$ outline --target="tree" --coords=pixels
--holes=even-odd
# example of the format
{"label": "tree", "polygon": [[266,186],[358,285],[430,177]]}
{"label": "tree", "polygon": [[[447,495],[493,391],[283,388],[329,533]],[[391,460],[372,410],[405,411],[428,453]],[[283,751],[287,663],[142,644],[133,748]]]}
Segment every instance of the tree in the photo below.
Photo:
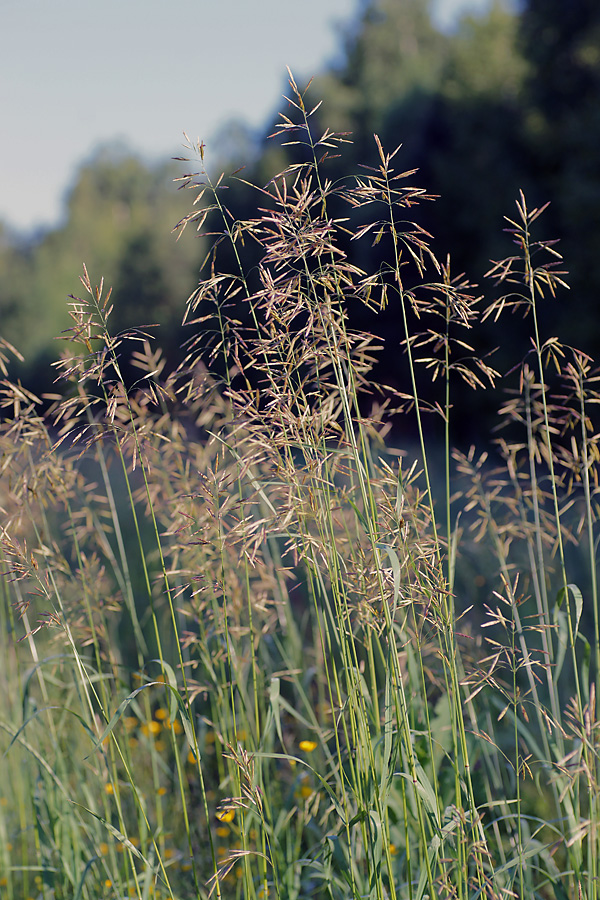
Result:
{"label": "tree", "polygon": [[70,325],[67,309],[67,295],[80,293],[79,275],[85,262],[92,279],[98,281],[103,277],[107,286],[112,286],[115,305],[113,327],[118,328],[155,320],[168,328],[172,351],[174,324],[181,322],[186,298],[195,285],[202,248],[191,230],[178,243],[171,231],[188,209],[192,198],[175,190],[173,179],[181,173],[172,163],[147,165],[121,145],[102,146],[80,169],[67,199],[64,222],[25,244],[18,244],[5,234],[0,243],[0,313],[2,317],[2,334],[25,354],[27,364],[18,371],[24,379],[57,357],[60,348],[53,339]]}
{"label": "tree", "polygon": [[561,241],[561,249],[570,270],[569,282],[577,298],[578,309],[584,311],[575,322],[568,311],[561,319],[561,326],[567,328],[571,339],[593,353],[600,351],[600,329],[595,311],[600,284],[597,256],[600,243],[600,165],[598,151],[600,143],[600,5],[594,0],[572,0],[568,4],[556,0],[527,0],[520,22],[520,38],[522,49],[530,64],[527,86],[527,141],[532,172],[552,203],[550,210],[551,226]]}

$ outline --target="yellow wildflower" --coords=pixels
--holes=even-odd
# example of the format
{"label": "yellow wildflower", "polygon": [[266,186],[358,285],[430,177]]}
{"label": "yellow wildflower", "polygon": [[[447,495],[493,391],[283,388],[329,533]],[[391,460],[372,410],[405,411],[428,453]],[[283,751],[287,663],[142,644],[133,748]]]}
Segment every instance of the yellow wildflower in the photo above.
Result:
{"label": "yellow wildflower", "polygon": [[157,735],[161,731],[162,727],[160,723],[154,720],[150,720],[149,722],[144,723],[141,727],[142,733],[147,736],[148,734]]}
{"label": "yellow wildflower", "polygon": [[226,809],[217,811],[216,816],[219,821],[227,823],[233,821],[235,814],[235,810],[230,808]]}

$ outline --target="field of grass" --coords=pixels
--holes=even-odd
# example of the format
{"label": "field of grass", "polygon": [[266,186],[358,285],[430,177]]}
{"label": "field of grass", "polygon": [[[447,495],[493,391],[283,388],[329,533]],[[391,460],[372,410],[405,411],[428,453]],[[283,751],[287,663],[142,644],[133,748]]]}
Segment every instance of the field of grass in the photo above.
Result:
{"label": "field of grass", "polygon": [[[143,330],[110,334],[111,293],[85,273],[59,368],[62,386],[49,413],[18,384],[2,383],[0,507],[2,511],[0,886],[7,900],[51,900],[231,898],[421,900],[428,898],[597,898],[600,825],[596,696],[600,653],[596,568],[598,467],[597,378],[591,359],[538,330],[538,309],[557,292],[567,302],[556,248],[535,238],[538,215],[521,196],[508,226],[514,255],[494,265],[481,295],[434,256],[429,235],[407,219],[427,195],[378,142],[381,165],[333,186],[326,180],[323,155],[343,151],[344,135],[313,135],[303,96],[290,81],[294,120],[283,118],[280,130],[306,158],[257,192],[257,218],[241,223],[228,214],[224,180],[213,184],[204,171],[204,146],[193,147],[201,173],[185,180],[194,210],[179,227],[211,228],[215,244],[184,316],[193,334],[184,366],[170,375]],[[408,382],[402,393],[372,383],[377,340],[349,326],[354,306],[393,307],[404,323]],[[505,383],[493,453],[453,451],[453,388],[458,378],[480,391]],[[512,314],[512,327],[529,333],[532,351],[505,380],[476,351],[478,322]],[[385,261],[375,273],[353,266],[350,239],[380,243]],[[445,453],[429,452],[425,414],[439,421]],[[413,456],[399,447],[405,419],[420,438]],[[421,385],[432,382],[439,399],[424,404]],[[348,206],[347,217],[331,218],[331,204]],[[263,262],[246,271],[247,248]],[[138,378],[122,375],[126,357]]]}

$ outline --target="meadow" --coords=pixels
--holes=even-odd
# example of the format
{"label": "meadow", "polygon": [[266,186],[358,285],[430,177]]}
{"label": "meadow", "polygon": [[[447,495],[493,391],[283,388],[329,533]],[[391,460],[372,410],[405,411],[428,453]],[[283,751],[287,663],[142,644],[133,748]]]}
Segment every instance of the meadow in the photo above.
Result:
{"label": "meadow", "polygon": [[[213,181],[204,169],[204,144],[189,145],[197,172],[182,179],[192,212],[176,226],[211,234],[213,244],[184,315],[188,335],[185,363],[171,373],[147,328],[111,333],[111,291],[84,268],[81,296],[69,298],[72,326],[65,335],[53,393],[40,400],[7,377],[12,347],[3,345],[0,507],[2,511],[0,885],[7,900],[188,900],[192,898],[421,900],[427,898],[597,898],[600,825],[596,699],[600,654],[596,569],[598,468],[597,379],[592,359],[539,330],[541,305],[571,302],[556,244],[536,237],[542,208],[529,209],[523,193],[507,215],[507,257],[490,265],[488,283],[477,288],[434,253],[433,238],[418,225],[418,204],[436,202],[401,165],[402,152],[378,147],[379,166],[330,183],[326,156],[343,153],[347,134],[314,134],[305,97],[290,77],[290,112],[277,129],[298,159],[256,192],[256,217],[240,222],[228,210],[225,178]],[[355,307],[394,308],[404,325],[404,390],[373,380],[379,340],[350,327]],[[453,450],[453,389],[458,382],[498,394],[498,428],[481,449]],[[510,316],[512,329],[527,334],[531,351],[507,375],[477,352],[477,325]],[[362,271],[347,250],[363,241],[380,244],[384,262],[375,272]],[[444,452],[428,443],[434,420]],[[402,446],[405,420],[411,447]]]}

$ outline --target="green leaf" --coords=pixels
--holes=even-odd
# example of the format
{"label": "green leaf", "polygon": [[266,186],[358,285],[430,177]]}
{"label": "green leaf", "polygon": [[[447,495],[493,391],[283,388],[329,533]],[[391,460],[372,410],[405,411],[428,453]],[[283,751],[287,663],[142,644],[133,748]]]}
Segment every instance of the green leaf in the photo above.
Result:
{"label": "green leaf", "polygon": [[574,632],[574,639],[577,635],[583,607],[583,597],[581,592],[577,585],[573,583],[569,583],[566,588],[562,588],[558,591],[555,607],[555,611],[561,607],[566,596],[566,592],[569,591],[572,595],[575,602],[575,606],[576,614]]}
{"label": "green leaf", "polygon": [[591,649],[590,644],[586,637],[582,634],[577,635],[583,644],[583,658],[581,663],[582,683],[582,687],[586,702],[589,703],[590,683],[590,667]]}
{"label": "green leaf", "polygon": [[393,547],[381,542],[377,542],[375,545],[378,549],[382,549],[386,551],[389,557],[392,569],[394,588],[394,605],[392,619],[394,618],[400,592],[400,584],[401,568],[399,559],[397,554]]}
{"label": "green leaf", "polygon": [[555,666],[554,675],[555,681],[558,681],[563,666],[568,643],[568,625],[566,613],[560,609],[560,605],[558,601],[554,608],[553,616],[558,645],[555,661]]}
{"label": "green leaf", "polygon": [[348,502],[356,514],[366,534],[370,533],[369,525],[363,513],[359,509],[353,501],[348,496]]}
{"label": "green leaf", "polygon": [[86,812],[102,823],[107,830],[121,845],[129,850],[147,866],[154,871],[158,871],[158,866],[153,866],[135,846],[129,840],[126,836],[101,816],[90,809],[74,801],[70,801],[73,805]]}
{"label": "green leaf", "polygon": [[417,762],[415,766],[416,783],[408,773],[400,772],[396,772],[395,775],[403,778],[413,785],[416,791],[424,802],[426,808],[436,824],[438,831],[441,831],[440,814],[434,790],[430,782],[427,777],[425,772],[421,765]]}
{"label": "green leaf", "polygon": [[281,725],[280,708],[280,677],[273,676],[270,683],[269,698],[270,709],[275,723],[276,731],[282,747],[285,748]]}
{"label": "green leaf", "polygon": [[74,900],[81,900],[84,883],[88,873],[91,867],[99,858],[98,856],[94,856],[93,858],[88,861],[81,876],[74,896]]}
{"label": "green leaf", "polygon": [[392,757],[394,725],[394,720],[392,699],[391,682],[392,665],[389,657],[386,669],[386,674],[383,717],[383,754],[381,774],[380,793],[381,802],[385,806],[390,787],[392,780],[390,773],[390,765]]}
{"label": "green leaf", "polygon": [[[383,828],[380,816],[375,811],[371,811],[368,818],[371,846],[373,868],[370,881],[372,891],[376,894],[376,889],[381,877],[381,867],[383,852]],[[375,840],[373,841],[373,831]]]}
{"label": "green leaf", "polygon": [[348,825],[349,828],[357,824],[364,822],[367,818],[367,814],[365,810],[361,810],[355,814],[349,822]]}
{"label": "green leaf", "polygon": [[91,754],[84,759],[88,759],[93,753],[97,751],[104,741],[112,732],[120,719],[131,704],[137,695],[148,688],[158,684],[162,684],[162,682],[150,682],[136,689],[123,700],[111,718],[101,735],[96,741]]}

